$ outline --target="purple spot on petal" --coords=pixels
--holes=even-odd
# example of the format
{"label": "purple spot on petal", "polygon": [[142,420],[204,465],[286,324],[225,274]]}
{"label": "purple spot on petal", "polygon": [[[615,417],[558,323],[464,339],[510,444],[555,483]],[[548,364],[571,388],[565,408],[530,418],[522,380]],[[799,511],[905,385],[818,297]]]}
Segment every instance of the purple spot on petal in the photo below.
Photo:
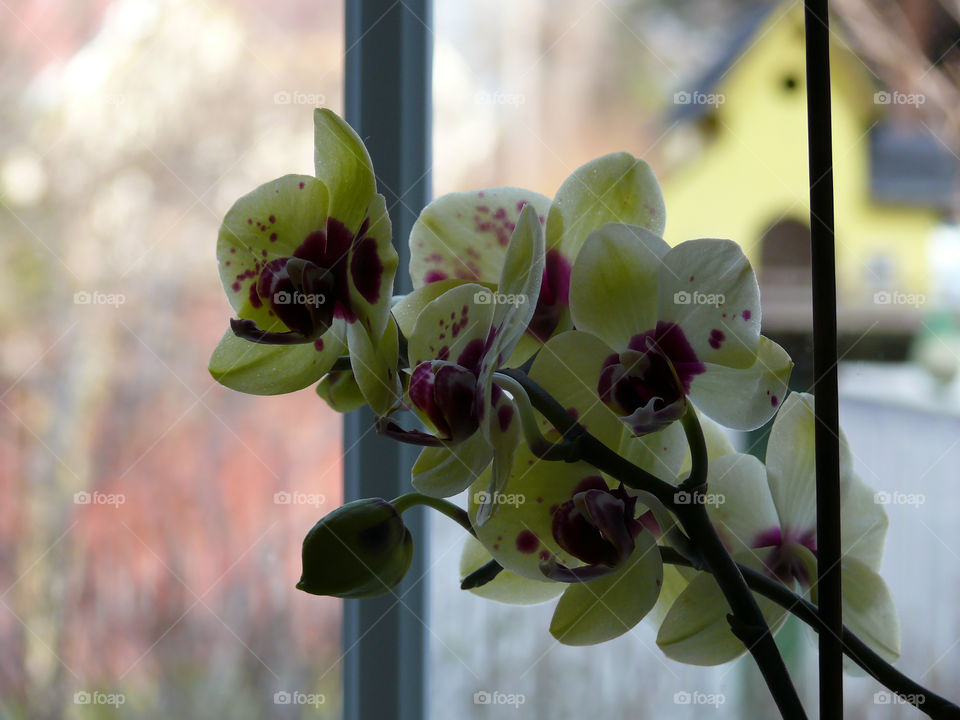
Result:
{"label": "purple spot on petal", "polygon": [[745,321],[749,321],[751,319],[751,315],[752,315],[751,311],[747,309],[746,309],[742,311],[742,316]]}
{"label": "purple spot on petal", "polygon": [[778,396],[773,395],[772,397],[771,395],[771,404],[774,408],[778,405],[779,401],[777,397]]}
{"label": "purple spot on petal", "polygon": [[525,554],[531,554],[535,552],[539,546],[539,540],[535,534],[529,530],[523,530],[516,536],[516,546],[518,551]]}
{"label": "purple spot on petal", "polygon": [[716,350],[720,348],[722,343],[725,339],[725,334],[718,329],[712,329],[710,335],[708,342],[711,347]]}
{"label": "purple spot on petal", "polygon": [[448,278],[448,275],[444,272],[437,270],[430,270],[425,274],[424,278],[424,282],[427,284],[444,280]]}
{"label": "purple spot on petal", "polygon": [[277,233],[271,233],[270,237],[269,235],[269,240],[272,242],[276,242],[276,241],[278,237]]}
{"label": "purple spot on petal", "polygon": [[324,348],[324,342],[322,338],[317,338],[314,342],[314,346],[315,348],[318,352],[323,350]]}

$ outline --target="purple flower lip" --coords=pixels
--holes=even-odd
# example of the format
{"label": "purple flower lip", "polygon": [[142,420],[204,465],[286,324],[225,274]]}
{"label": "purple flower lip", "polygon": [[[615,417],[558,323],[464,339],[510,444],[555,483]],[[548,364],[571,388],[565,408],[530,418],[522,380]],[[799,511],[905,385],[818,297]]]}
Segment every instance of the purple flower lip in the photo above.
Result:
{"label": "purple flower lip", "polygon": [[550,578],[565,582],[582,582],[616,571],[632,555],[635,545],[634,538],[644,527],[635,517],[637,499],[627,493],[622,484],[616,490],[610,490],[600,476],[590,476],[580,483],[569,500],[562,504],[553,515],[552,532],[555,540],[562,549],[586,564],[577,568],[568,568],[554,561],[545,563],[541,568]]}
{"label": "purple flower lip", "polygon": [[351,302],[350,288],[354,287],[368,302],[375,303],[379,298],[380,281],[383,270],[377,251],[376,239],[366,235],[371,223],[367,217],[355,235],[339,221],[332,217],[327,219],[325,229],[311,232],[291,256],[276,258],[265,264],[250,291],[250,302],[255,308],[267,304],[273,314],[290,329],[285,332],[264,331],[251,319],[233,319],[230,326],[238,337],[261,344],[287,345],[312,343],[328,329],[336,317],[353,323],[357,318]]}
{"label": "purple flower lip", "polygon": [[784,582],[795,580],[806,586],[811,585],[810,571],[799,549],[806,548],[816,558],[817,551],[815,530],[801,531],[784,530],[779,527],[774,527],[757,534],[751,544],[752,548],[767,548],[768,552],[763,560],[768,574]]}
{"label": "purple flower lip", "polygon": [[631,427],[638,436],[659,430],[682,417],[686,407],[686,399],[693,377],[705,371],[705,365],[698,360],[682,329],[676,324],[659,321],[654,329],[631,337],[626,350],[608,356],[602,367],[598,383],[598,396]]}
{"label": "purple flower lip", "polygon": [[444,361],[424,361],[415,368],[411,378],[408,394],[412,403],[425,414],[443,437],[455,444],[472,436],[479,426],[476,410],[477,378],[473,372],[455,363]]}
{"label": "purple flower lip", "polygon": [[239,337],[262,344],[299,344],[312,342],[323,334],[332,324],[334,312],[334,279],[332,274],[311,262],[298,258],[289,257],[276,259],[264,265],[255,287],[257,297],[269,306],[274,315],[291,330],[284,332],[262,331],[253,320],[233,320],[230,325]]}

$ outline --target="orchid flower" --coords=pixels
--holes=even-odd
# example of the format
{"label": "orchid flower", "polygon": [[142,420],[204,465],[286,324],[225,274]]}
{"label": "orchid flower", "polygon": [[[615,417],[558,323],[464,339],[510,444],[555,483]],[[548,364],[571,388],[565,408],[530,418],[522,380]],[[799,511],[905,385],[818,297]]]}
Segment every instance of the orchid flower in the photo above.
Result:
{"label": "orchid flower", "polygon": [[661,430],[683,416],[690,398],[699,410],[728,427],[740,430],[755,429],[771,418],[784,396],[792,362],[786,352],[777,344],[760,335],[759,289],[754,272],[739,246],[731,241],[706,239],[687,241],[671,249],[659,236],[642,227],[612,223],[590,233],[573,267],[570,295],[572,320],[580,336],[589,334],[603,341],[600,346],[583,338],[584,352],[591,353],[590,370],[581,380],[592,384],[598,397],[638,436]]}
{"label": "orchid flower", "polygon": [[508,242],[521,210],[527,204],[533,206],[546,229],[546,251],[543,275],[535,310],[516,352],[522,361],[531,355],[540,344],[556,333],[570,328],[569,305],[570,274],[573,263],[588,233],[608,222],[626,222],[644,226],[657,233],[662,233],[665,220],[664,204],[659,185],[648,164],[622,151],[598,158],[578,168],[563,182],[552,202],[543,195],[514,187],[501,187],[443,195],[425,208],[412,229],[410,239],[410,270],[414,289],[445,280],[497,283]]}
{"label": "orchid flower", "polygon": [[[793,392],[781,406],[770,433],[765,465],[754,457],[733,452],[711,460],[708,475],[708,497],[716,499],[706,507],[722,539],[735,558],[791,586],[809,590],[816,579],[816,524],[813,396]],[[882,505],[875,502],[874,492],[854,473],[849,448],[841,435],[841,508],[842,590],[844,623],[889,662],[899,656],[899,629],[896,611],[887,588],[879,573],[888,519]],[[679,596],[660,627],[657,643],[670,658],[693,664],[711,665],[729,661],[747,650],[727,627],[726,615],[729,610],[713,577],[700,572]],[[764,598],[757,599],[774,632],[782,625],[787,613]]]}
{"label": "orchid flower", "polygon": [[226,214],[219,233],[217,252],[220,276],[230,302],[237,315],[210,359],[210,372],[219,382],[234,389],[253,394],[275,394],[296,391],[320,379],[348,348],[353,370],[364,398],[378,413],[386,413],[399,400],[400,384],[396,371],[399,336],[388,311],[399,256],[391,244],[391,227],[383,196],[377,193],[371,160],[361,140],[346,122],[328,110],[315,110],[315,176],[288,175],[264,184],[238,200]]}
{"label": "orchid flower", "polygon": [[[495,500],[500,504],[495,515],[476,527],[477,541],[467,545],[460,565],[464,572],[475,570],[492,557],[504,567],[499,583],[477,589],[477,593],[496,600],[518,604],[540,603],[562,593],[550,624],[551,633],[564,644],[579,645],[601,643],[631,630],[655,605],[663,579],[663,567],[654,536],[636,514],[636,499],[619,486],[611,486],[595,469],[585,463],[554,463],[540,460],[524,445],[517,450],[506,491]],[[478,478],[469,494],[471,518],[476,518],[485,500],[486,473]]]}
{"label": "orchid flower", "polygon": [[402,440],[426,446],[413,468],[413,486],[423,493],[441,497],[455,494],[468,487],[493,459],[494,466],[490,490],[492,496],[502,488],[509,473],[512,455],[520,437],[514,403],[494,381],[494,373],[510,355],[532,316],[543,270],[544,244],[542,227],[533,208],[524,208],[512,233],[495,294],[482,284],[468,283],[451,287],[430,300],[425,294],[413,294],[399,304],[394,313],[408,339],[408,355],[411,372],[407,394],[410,405],[434,433],[402,430],[390,421],[380,423],[385,433]]}

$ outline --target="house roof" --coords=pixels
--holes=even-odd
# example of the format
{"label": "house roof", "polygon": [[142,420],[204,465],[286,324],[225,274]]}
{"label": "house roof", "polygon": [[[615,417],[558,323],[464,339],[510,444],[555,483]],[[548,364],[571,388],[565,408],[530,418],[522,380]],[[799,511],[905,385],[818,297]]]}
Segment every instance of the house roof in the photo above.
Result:
{"label": "house roof", "polygon": [[950,209],[957,187],[958,162],[954,156],[926,127],[885,122],[874,127],[870,134],[870,191],[874,201],[883,204],[901,204],[941,209]]}
{"label": "house roof", "polygon": [[[707,94],[714,92],[736,61],[749,47],[757,32],[779,3],[774,2],[745,12],[737,22],[732,34],[725,48],[717,58],[697,80],[689,87],[681,88],[686,91]],[[676,104],[668,117],[668,123],[696,120],[711,110],[711,106],[700,103]]]}

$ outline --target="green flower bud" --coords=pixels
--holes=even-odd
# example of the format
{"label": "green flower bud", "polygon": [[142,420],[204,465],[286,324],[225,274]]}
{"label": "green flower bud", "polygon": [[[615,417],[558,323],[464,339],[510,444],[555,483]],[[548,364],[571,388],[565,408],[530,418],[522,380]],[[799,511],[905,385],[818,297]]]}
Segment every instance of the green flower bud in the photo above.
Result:
{"label": "green flower bud", "polygon": [[411,563],[413,554],[413,539],[395,508],[381,498],[367,498],[347,503],[324,517],[309,531],[304,540],[302,552],[302,576],[296,587],[310,594],[349,598],[371,597],[387,593],[401,582]]}
{"label": "green flower bud", "polygon": [[330,408],[339,413],[346,413],[363,406],[366,402],[352,371],[342,371],[338,372],[331,372],[322,378],[316,388],[317,394],[326,401]]}

